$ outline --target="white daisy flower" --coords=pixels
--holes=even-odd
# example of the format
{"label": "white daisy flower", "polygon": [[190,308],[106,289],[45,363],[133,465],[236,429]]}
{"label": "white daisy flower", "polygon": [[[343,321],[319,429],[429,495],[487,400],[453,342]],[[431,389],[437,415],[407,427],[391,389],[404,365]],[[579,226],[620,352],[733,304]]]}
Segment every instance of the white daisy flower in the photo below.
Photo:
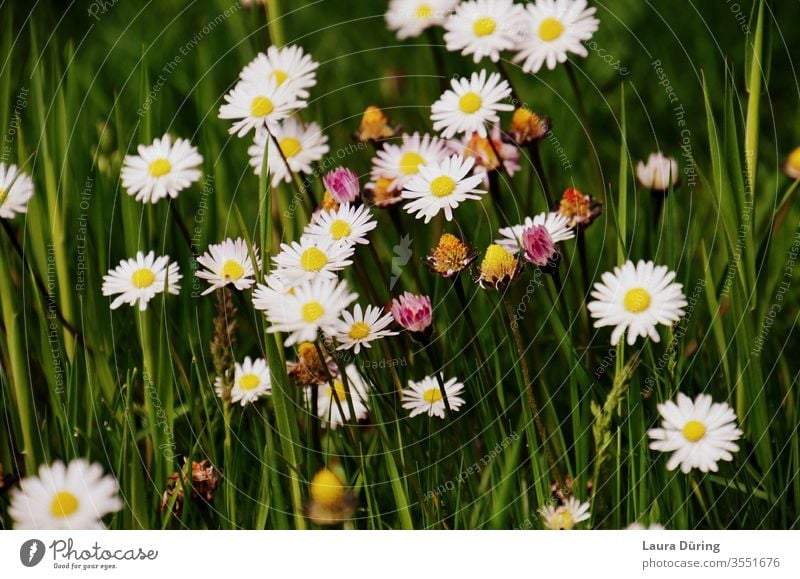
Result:
{"label": "white daisy flower", "polygon": [[138,155],[126,155],[121,173],[123,188],[140,203],[155,203],[164,197],[176,198],[181,191],[200,179],[201,171],[197,168],[203,163],[203,158],[187,139],[177,138],[173,144],[170,135],[165,135],[160,139],[156,138],[150,146],[138,145]]}
{"label": "white daisy flower", "polygon": [[274,80],[278,86],[288,85],[298,98],[308,98],[309,94],[306,89],[316,86],[316,70],[319,65],[310,55],[305,53],[302,47],[295,45],[289,45],[282,48],[270,46],[266,53],[260,53],[241,71],[240,76],[242,80],[256,84],[270,82]]}
{"label": "white daisy flower", "polygon": [[41,465],[37,475],[21,480],[19,491],[13,492],[9,512],[16,530],[90,530],[106,529],[100,518],[123,509],[123,502],[118,498],[118,482],[110,475],[104,475],[103,468],[98,464],[91,464],[83,459],[75,459],[65,466],[63,462],[57,461],[49,466]]}
{"label": "white daisy flower", "polygon": [[338,208],[320,211],[315,214],[309,224],[305,229],[305,235],[314,240],[318,239],[345,242],[349,244],[368,244],[367,234],[378,226],[374,219],[372,213],[368,207],[364,205],[356,207],[346,203]]}
{"label": "white daisy flower", "polygon": [[526,217],[524,223],[509,227],[501,228],[498,233],[502,237],[494,242],[500,245],[510,253],[515,254],[519,253],[523,247],[522,238],[524,231],[534,226],[544,226],[547,230],[553,243],[569,240],[575,237],[575,230],[569,226],[569,219],[557,212],[544,213],[544,212],[532,218]]}
{"label": "white daisy flower", "polygon": [[[328,138],[322,133],[318,123],[312,122],[305,126],[299,121],[293,117],[272,128],[272,137],[265,131],[257,132],[253,144],[247,149],[250,156],[250,164],[254,169],[255,175],[260,175],[263,159],[264,148],[268,138],[268,165],[269,173],[272,177],[272,187],[276,187],[282,182],[291,182],[293,173],[300,173],[313,174],[312,163],[320,160],[329,151]],[[288,164],[284,162],[284,156]]]}
{"label": "white daisy flower", "polygon": [[419,173],[420,167],[443,161],[449,156],[447,142],[436,137],[427,134],[421,135],[415,132],[413,135],[403,134],[399,145],[386,143],[382,150],[378,151],[372,160],[371,179],[374,183],[381,179],[389,180],[388,189],[400,189],[412,178]]}
{"label": "white daisy flower", "polygon": [[235,120],[228,133],[242,137],[252,130],[267,129],[272,130],[278,122],[288,117],[298,109],[306,108],[307,102],[297,99],[295,89],[287,83],[278,84],[276,79],[259,82],[239,81],[230,92],[226,94],[224,98],[226,102],[220,107],[218,115],[220,119]]}
{"label": "white daisy flower", "polygon": [[582,503],[574,497],[571,496],[562,504],[558,506],[549,505],[542,508],[539,512],[547,528],[553,530],[572,530],[576,524],[581,522],[590,518],[590,504],[587,502]]}
{"label": "white daisy flower", "polygon": [[482,138],[487,136],[486,123],[499,123],[498,111],[510,111],[514,109],[513,105],[500,102],[511,94],[511,88],[496,72],[487,76],[485,69],[472,74],[470,79],[464,78],[452,79],[451,84],[452,90],[445,91],[437,102],[433,103],[431,116],[434,130],[441,131],[444,138],[448,139],[459,133],[470,134],[476,131]]}
{"label": "white daisy flower", "polygon": [[665,529],[662,524],[656,523],[652,523],[648,525],[642,524],[644,523],[634,522],[629,525],[625,530],[642,531],[660,531]]}
{"label": "white daisy flower", "polygon": [[[428,376],[417,382],[409,380],[409,388],[402,390],[402,407],[410,411],[410,418],[425,413],[430,417],[436,416],[445,419],[445,404],[438,381],[434,376]],[[444,383],[444,388],[451,411],[457,411],[464,404],[465,400],[459,396],[464,390],[464,385],[458,382],[456,378],[451,378]]]}
{"label": "white daisy flower", "polygon": [[275,301],[292,294],[294,289],[297,284],[291,284],[276,273],[272,273],[265,278],[266,284],[257,284],[256,288],[253,293],[253,304],[255,308],[262,311],[266,311]]}
{"label": "white daisy flower", "polygon": [[5,219],[12,219],[17,213],[26,213],[28,203],[34,193],[34,188],[33,183],[30,177],[18,169],[17,165],[12,164],[8,166],[0,163],[0,218]]}
{"label": "white daisy flower", "polygon": [[485,57],[489,57],[494,63],[499,60],[501,51],[515,49],[520,34],[519,21],[523,13],[523,8],[509,0],[475,0],[461,3],[450,17],[444,23],[445,33],[444,38],[448,51],[461,51],[462,56],[472,54],[475,64]]}
{"label": "white daisy flower", "polygon": [[668,191],[670,186],[674,187],[678,185],[680,179],[678,163],[674,158],[664,156],[660,151],[655,153],[650,154],[646,164],[641,161],[637,164],[636,170],[636,174],[642,186],[657,191]]}
{"label": "white daisy flower", "polygon": [[351,364],[345,368],[348,383],[346,388],[340,376],[333,379],[333,387],[329,384],[323,384],[306,388],[306,397],[310,406],[312,400],[312,388],[318,388],[317,414],[322,421],[324,426],[334,431],[338,426],[351,421],[351,409],[347,399],[348,393],[352,403],[356,421],[362,420],[368,416],[368,386],[361,377],[355,366]]}
{"label": "white daisy flower", "polygon": [[290,333],[284,342],[287,347],[300,342],[313,342],[320,331],[330,336],[336,335],[337,327],[342,310],[358,298],[356,294],[350,292],[346,280],[318,279],[307,281],[294,288],[290,294],[282,296],[272,295],[265,312],[270,325],[268,332],[285,332]]}
{"label": "white daisy flower", "polygon": [[536,2],[526,4],[521,20],[522,31],[517,48],[518,52],[513,59],[514,63],[523,61],[522,70],[529,73],[537,73],[545,63],[550,70],[554,69],[558,63],[564,63],[567,59],[569,52],[585,58],[589,55],[583,43],[590,39],[599,27],[599,20],[593,16],[597,10],[593,7],[588,9],[586,0],[537,0]]}
{"label": "white daisy flower", "polygon": [[621,267],[615,267],[613,273],[607,272],[602,275],[602,282],[596,283],[592,295],[596,300],[589,303],[587,307],[595,321],[594,327],[615,326],[611,338],[611,344],[616,345],[627,329],[627,343],[632,346],[638,337],[649,337],[655,342],[660,342],[660,337],[656,329],[657,324],[671,325],[683,316],[687,302],[682,291],[682,284],[672,282],[676,276],[675,272],[670,272],[666,266],[654,266],[653,262],[640,260],[635,267],[632,261],[628,261]]}
{"label": "white daisy flower", "polygon": [[289,244],[281,244],[281,252],[272,259],[278,269],[274,272],[283,282],[294,285],[315,279],[331,279],[336,277],[337,273],[353,262],[349,258],[354,254],[353,244],[328,238],[303,235],[298,242],[293,242]]}
{"label": "white daisy flower", "polygon": [[[219,244],[211,244],[206,253],[197,257],[197,262],[207,269],[195,272],[196,277],[210,281],[210,286],[201,295],[205,295],[232,283],[237,290],[243,290],[252,286],[255,282],[254,278],[255,272],[248,247],[244,239],[240,238],[233,240],[229,238]],[[261,265],[258,255],[258,248],[253,247],[253,251],[259,270]]]}
{"label": "white daisy flower", "polygon": [[477,200],[487,192],[474,188],[482,183],[482,175],[469,175],[474,165],[474,158],[465,159],[458,155],[454,155],[440,163],[436,163],[420,168],[420,173],[407,183],[401,197],[411,201],[403,206],[407,212],[421,218],[427,223],[443,209],[447,221],[452,220],[453,214],[452,210],[466,200]]}
{"label": "white daisy flower", "polygon": [[389,29],[396,32],[399,39],[403,39],[418,36],[427,28],[443,24],[448,16],[460,0],[390,0],[388,10],[385,15],[386,22]]}
{"label": "white daisy flower", "polygon": [[710,395],[700,394],[693,401],[683,393],[678,393],[676,402],[669,401],[658,405],[658,409],[663,419],[661,428],[652,429],[647,432],[652,441],[649,448],[663,452],[673,452],[667,464],[667,470],[674,470],[680,465],[682,473],[689,473],[694,467],[704,472],[718,472],[717,462],[721,460],[731,461],[733,457],[731,453],[739,451],[739,446],[733,442],[742,436],[743,432],[737,426],[737,418],[731,407],[725,402],[713,403]]}
{"label": "white daisy flower", "polygon": [[353,349],[355,354],[359,353],[362,345],[366,348],[371,348],[370,342],[389,336],[398,334],[398,332],[384,329],[393,323],[394,319],[391,313],[384,314],[384,309],[370,305],[363,312],[360,304],[356,304],[352,313],[346,311],[342,311],[342,320],[338,325],[337,340],[340,344],[337,349],[342,350]]}
{"label": "white daisy flower", "polygon": [[180,290],[179,282],[182,278],[177,263],[169,263],[169,256],[156,257],[152,250],[146,255],[139,250],[135,258],[122,260],[118,266],[107,273],[103,278],[102,292],[104,296],[118,295],[111,304],[111,310],[115,309],[124,303],[133,306],[138,302],[139,308],[142,312],[147,309],[147,303],[157,294],[166,291],[171,294],[178,295]]}
{"label": "white daisy flower", "polygon": [[[261,397],[271,394],[271,379],[267,362],[260,358],[253,360],[246,356],[242,364],[235,363],[234,382],[230,394],[231,403],[240,403],[243,407],[250,403],[254,403]],[[223,387],[221,377],[217,377],[215,381],[215,390],[218,397],[223,397]]]}

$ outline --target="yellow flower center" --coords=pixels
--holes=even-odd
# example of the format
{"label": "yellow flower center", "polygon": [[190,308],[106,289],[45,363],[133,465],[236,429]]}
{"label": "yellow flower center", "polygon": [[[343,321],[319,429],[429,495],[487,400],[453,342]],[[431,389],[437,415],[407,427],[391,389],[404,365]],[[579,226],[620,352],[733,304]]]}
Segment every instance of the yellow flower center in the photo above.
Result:
{"label": "yellow flower center", "polygon": [[465,266],[468,260],[468,250],[467,246],[452,234],[446,233],[441,236],[439,243],[432,254],[430,262],[437,273],[445,274],[462,270]]}
{"label": "yellow flower center", "polygon": [[242,376],[239,381],[239,387],[243,390],[249,391],[255,389],[260,385],[260,381],[259,377],[255,374],[250,373]]}
{"label": "yellow flower center", "polygon": [[476,36],[481,37],[486,36],[491,34],[495,31],[496,27],[496,22],[492,17],[484,16],[475,21],[473,27],[473,31]]}
{"label": "yellow flower center", "polygon": [[426,390],[423,394],[423,399],[430,404],[433,404],[442,400],[442,395],[440,390],[437,386]]}
{"label": "yellow flower center", "polygon": [[564,26],[559,20],[550,17],[543,20],[540,25],[539,31],[539,35],[542,40],[546,42],[550,42],[559,38],[564,31]]}
{"label": "yellow flower center", "polygon": [[488,247],[480,267],[481,277],[493,282],[501,279],[507,275],[511,275],[516,267],[516,258],[499,244],[493,244]]}
{"label": "yellow flower center", "polygon": [[328,395],[331,400],[337,400],[344,405],[346,402],[346,393],[344,385],[342,381],[338,380],[334,380],[333,387],[329,386],[328,389]]}
{"label": "yellow flower center", "polygon": [[170,162],[164,158],[159,158],[150,163],[149,168],[150,174],[154,177],[160,177],[170,172],[172,167]]}
{"label": "yellow flower center", "polygon": [[[799,147],[793,151],[788,158],[788,162],[791,167],[800,172],[800,147]],[[0,200],[2,199],[2,195],[0,193]]]}
{"label": "yellow flower center", "polygon": [[1,206],[4,201],[6,196],[6,192],[4,189],[0,188],[0,204]]}
{"label": "yellow flower center", "polygon": [[332,237],[336,240],[340,240],[349,236],[353,232],[350,226],[345,220],[337,219],[331,224],[330,229],[330,233]]}
{"label": "yellow flower center", "polygon": [[419,170],[419,166],[425,164],[425,159],[417,153],[413,151],[407,151],[401,158],[399,162],[399,167],[401,172],[406,175],[416,174]]}
{"label": "yellow flower center", "polygon": [[140,289],[146,288],[152,285],[155,281],[155,275],[153,271],[147,268],[142,268],[133,272],[131,279],[132,284],[137,288]]}
{"label": "yellow flower center", "polygon": [[328,507],[333,507],[339,504],[345,496],[345,489],[343,483],[335,473],[328,469],[321,469],[314,477],[310,485],[310,493],[313,500],[320,505]]}
{"label": "yellow flower center", "polygon": [[648,291],[642,288],[634,288],[627,292],[624,298],[624,306],[630,313],[640,313],[648,309],[651,303],[651,296]]}
{"label": "yellow flower center", "polygon": [[459,101],[459,107],[462,112],[466,114],[473,114],[481,108],[482,102],[481,96],[474,92],[468,92],[461,97]]}
{"label": "yellow flower center", "polygon": [[269,98],[262,96],[257,96],[251,102],[251,115],[254,117],[263,117],[268,115],[273,112],[274,106],[272,102]]}
{"label": "yellow flower center", "polygon": [[574,521],[570,512],[568,509],[561,507],[556,513],[554,517],[553,523],[555,523],[553,526],[557,529],[570,530],[574,528]]}
{"label": "yellow flower center", "polygon": [[284,71],[276,69],[270,73],[269,78],[275,80],[278,86],[282,85],[287,79],[289,74]]}
{"label": "yellow flower center", "polygon": [[312,323],[316,321],[324,315],[325,311],[322,305],[316,301],[312,301],[303,305],[302,310],[302,317],[305,322]]}
{"label": "yellow flower center", "polygon": [[370,333],[370,328],[368,324],[358,321],[360,322],[356,322],[352,325],[348,334],[350,338],[358,340],[367,337]]}
{"label": "yellow flower center", "polygon": [[437,177],[431,182],[430,188],[433,196],[440,198],[449,196],[456,188],[456,182],[451,177],[444,175]]}
{"label": "yellow flower center", "polygon": [[60,491],[55,494],[50,506],[50,511],[53,516],[61,518],[70,516],[78,510],[79,506],[78,498],[72,493],[68,491]]}
{"label": "yellow flower center", "polygon": [[240,263],[236,260],[230,259],[225,262],[222,269],[222,275],[223,279],[235,281],[239,280],[244,274],[244,269]]}
{"label": "yellow flower center", "polygon": [[279,146],[283,154],[287,159],[293,157],[298,154],[302,150],[302,146],[299,140],[295,138],[291,137],[285,137],[279,141]]}
{"label": "yellow flower center", "polygon": [[426,19],[430,18],[433,14],[433,8],[428,4],[419,4],[416,11],[416,15],[418,19]]}
{"label": "yellow flower center", "polygon": [[315,247],[310,247],[301,254],[300,261],[301,267],[306,271],[314,272],[319,271],[328,263],[328,259],[325,253]]}
{"label": "yellow flower center", "polygon": [[698,421],[693,420],[686,423],[683,429],[683,434],[686,439],[691,442],[697,442],[705,436],[706,430],[705,425]]}

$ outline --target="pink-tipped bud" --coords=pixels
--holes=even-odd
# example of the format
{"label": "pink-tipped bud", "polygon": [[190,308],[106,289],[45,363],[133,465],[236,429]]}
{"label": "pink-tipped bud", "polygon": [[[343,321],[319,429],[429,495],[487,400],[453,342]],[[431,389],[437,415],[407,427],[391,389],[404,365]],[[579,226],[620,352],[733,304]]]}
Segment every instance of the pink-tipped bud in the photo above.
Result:
{"label": "pink-tipped bud", "polygon": [[347,168],[340,167],[328,173],[323,178],[323,183],[327,190],[338,203],[351,203],[360,197],[360,186],[358,176],[355,172]]}
{"label": "pink-tipped bud", "polygon": [[556,247],[546,227],[541,225],[535,225],[524,230],[522,237],[522,243],[526,260],[538,266],[542,267],[546,266],[554,261],[556,257]]}
{"label": "pink-tipped bud", "polygon": [[432,324],[432,310],[430,297],[411,294],[410,292],[406,292],[392,301],[391,312],[396,322],[408,331],[415,332],[423,332]]}

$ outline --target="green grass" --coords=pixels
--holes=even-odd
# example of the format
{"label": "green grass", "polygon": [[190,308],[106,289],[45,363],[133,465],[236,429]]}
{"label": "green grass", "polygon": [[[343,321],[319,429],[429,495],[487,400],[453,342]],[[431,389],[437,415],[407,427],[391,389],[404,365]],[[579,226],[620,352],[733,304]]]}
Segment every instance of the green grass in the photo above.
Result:
{"label": "green grass", "polygon": [[[800,221],[795,184],[779,170],[787,154],[800,143],[795,76],[787,48],[800,42],[788,3],[742,4],[753,35],[746,36],[727,5],[656,12],[648,3],[624,0],[597,9],[602,25],[593,40],[629,71],[623,76],[594,52],[572,64],[585,115],[565,67],[531,76],[505,63],[522,101],[553,120],[553,130],[570,163],[567,169],[550,139],[541,145],[545,176],[556,194],[573,185],[603,201],[603,215],[586,233],[588,273],[593,280],[625,259],[653,259],[674,269],[693,305],[681,324],[661,330],[662,342],[611,348],[608,330],[589,331],[582,295],[582,274],[575,242],[563,244],[563,295],[546,275],[538,286],[531,269],[503,294],[482,290],[466,276],[454,283],[431,275],[421,262],[443,232],[457,227],[435,219],[428,227],[401,212],[401,232],[382,210],[371,249],[358,248],[359,267],[344,274],[362,298],[381,304],[404,290],[429,293],[435,306],[435,361],[406,334],[386,339],[356,359],[373,388],[369,422],[317,434],[298,389],[282,369],[297,353],[272,334],[245,294],[235,295],[234,360],[264,355],[272,364],[273,396],[245,409],[224,406],[213,391],[214,296],[192,297],[192,254],[229,236],[243,236],[273,255],[281,241],[297,238],[308,217],[305,206],[283,218],[296,192],[288,185],[272,189],[247,166],[248,139],[230,138],[216,111],[240,68],[272,40],[302,44],[321,64],[304,119],[320,122],[339,160],[366,178],[373,149],[354,147],[353,135],[366,105],[379,104],[404,130],[430,132],[429,107],[442,90],[434,53],[441,55],[447,76],[477,70],[471,60],[438,48],[441,32],[400,43],[384,27],[385,2],[268,2],[282,17],[267,24],[266,10],[231,10],[234,1],[116,3],[92,19],[84,5],[62,13],[5,0],[0,45],[0,121],[4,164],[16,163],[32,175],[37,189],[27,214],[5,222],[0,238],[0,463],[10,483],[57,459],[88,457],[117,477],[126,507],[107,521],[111,528],[315,528],[305,515],[311,477],[325,464],[340,467],[359,504],[347,528],[540,528],[536,511],[549,500],[556,470],[573,481],[575,496],[592,502],[592,528],[623,528],[635,520],[659,522],[670,528],[796,528],[800,502],[800,413],[798,396],[796,243]],[[648,449],[646,431],[658,421],[657,405],[679,391],[694,395],[704,390],[734,406],[745,434],[739,452],[715,474],[667,472],[666,457]],[[172,203],[143,207],[121,189],[119,173],[124,154],[166,132],[191,139],[204,156],[204,178]],[[180,297],[158,298],[141,314],[126,306],[111,312],[100,290],[105,272],[140,249],[173,256],[184,275]],[[499,228],[547,208],[526,156],[520,174],[501,183],[501,197],[459,207],[457,224],[472,245],[484,250]],[[407,381],[433,373],[438,367],[466,384],[466,406],[448,420],[408,419],[397,394]],[[698,175],[669,194],[660,227],[651,226],[649,194],[635,182],[635,163],[660,147],[687,168],[680,146],[687,143]],[[214,501],[187,500],[179,519],[158,508],[170,474],[184,468],[183,460],[209,460],[221,473]],[[535,288],[519,326],[534,393],[556,467],[550,465],[531,416],[520,360],[504,302],[515,309],[529,288]],[[390,292],[392,257],[402,233],[410,236],[413,255]],[[6,491],[0,487],[0,528],[11,528]],[[197,237],[191,247],[177,226],[179,218]],[[323,185],[312,178],[311,193],[320,200]],[[368,364],[395,359],[404,364],[381,368]],[[662,85],[652,63],[658,59],[665,73]]]}

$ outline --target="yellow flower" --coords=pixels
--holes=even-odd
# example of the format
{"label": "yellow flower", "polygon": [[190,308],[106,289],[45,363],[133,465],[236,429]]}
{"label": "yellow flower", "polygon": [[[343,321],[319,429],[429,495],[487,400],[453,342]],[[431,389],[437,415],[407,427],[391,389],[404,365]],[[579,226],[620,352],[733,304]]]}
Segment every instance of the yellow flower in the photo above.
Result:
{"label": "yellow flower", "polygon": [[525,107],[520,107],[515,110],[512,117],[511,124],[510,133],[515,142],[519,144],[538,141],[544,138],[550,132],[550,120],[546,117],[542,117]]}
{"label": "yellow flower", "polygon": [[482,288],[501,289],[510,283],[518,274],[522,268],[522,264],[519,258],[509,252],[499,244],[493,244],[488,247],[479,269],[478,282]]}
{"label": "yellow flower", "polygon": [[438,244],[431,254],[426,259],[426,263],[431,270],[447,278],[459,273],[476,259],[478,253],[455,236],[446,232],[441,237]]}
{"label": "yellow flower", "polygon": [[361,141],[376,141],[392,137],[396,132],[389,124],[388,118],[382,110],[375,106],[368,106],[364,112],[361,121],[359,129],[358,138]]}

